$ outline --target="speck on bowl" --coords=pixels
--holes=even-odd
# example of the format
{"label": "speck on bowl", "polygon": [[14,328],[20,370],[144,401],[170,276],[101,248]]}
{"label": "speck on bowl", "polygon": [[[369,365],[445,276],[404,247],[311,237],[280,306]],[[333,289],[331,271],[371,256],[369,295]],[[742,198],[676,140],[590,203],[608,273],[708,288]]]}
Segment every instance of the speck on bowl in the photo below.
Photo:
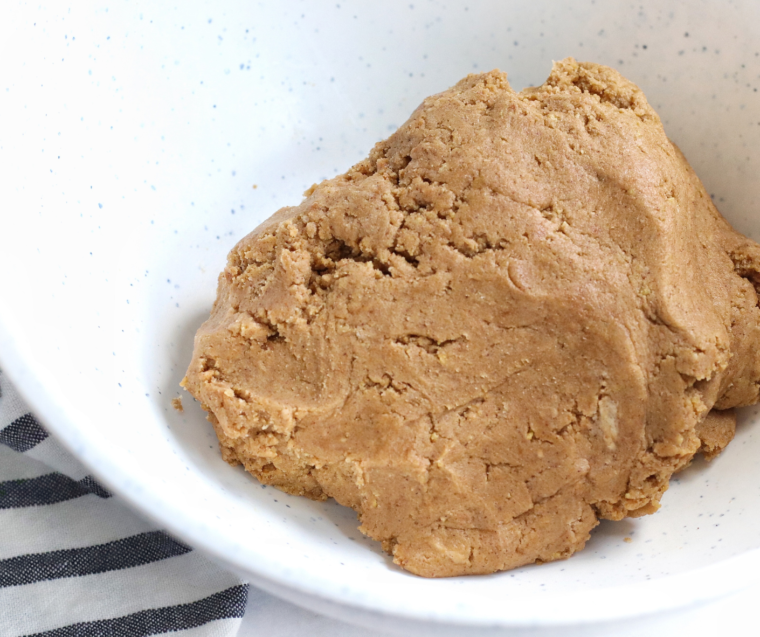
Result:
{"label": "speck on bowl", "polygon": [[404,573],[357,531],[355,514],[332,503],[315,503],[266,488],[220,459],[215,439],[198,406],[185,394],[183,415],[170,408],[191,353],[193,334],[210,309],[225,255],[235,242],[280,206],[297,203],[308,185],[345,170],[406,119],[424,96],[447,88],[469,72],[502,68],[516,88],[543,82],[554,60],[569,56],[614,65],[642,87],[727,218],[742,232],[760,239],[760,9],[758,3],[664,2],[433,2],[210,3],[124,3],[15,7],[0,27],[5,63],[0,91],[4,122],[1,139],[0,362],[45,422],[105,483],[180,537],[244,572],[258,585],[297,602],[354,620],[421,629],[427,621],[476,628],[556,625],[608,620],[673,608],[725,594],[760,579],[760,430],[757,409],[742,412],[735,442],[711,465],[700,460],[676,478],[657,515],[599,526],[584,552],[569,560],[483,577],[426,580]]}

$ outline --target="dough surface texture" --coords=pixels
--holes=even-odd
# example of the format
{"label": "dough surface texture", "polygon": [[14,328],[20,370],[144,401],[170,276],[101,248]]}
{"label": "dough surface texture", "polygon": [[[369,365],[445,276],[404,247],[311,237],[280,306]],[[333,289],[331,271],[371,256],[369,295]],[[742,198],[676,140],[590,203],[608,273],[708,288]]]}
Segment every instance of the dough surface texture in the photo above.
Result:
{"label": "dough surface texture", "polygon": [[241,464],[262,482],[313,499],[333,498],[359,512],[362,532],[379,541],[400,567],[430,577],[488,573],[566,557],[582,548],[600,517],[615,520],[655,512],[672,474],[686,466],[698,451],[714,457],[732,439],[735,423],[732,408],[757,402],[760,377],[760,247],[729,227],[639,89],[611,68],[569,59],[556,63],[545,84],[515,93],[501,71],[468,76],[449,90],[426,99],[402,127],[345,174],[313,186],[299,205],[280,210],[237,244],[229,255],[210,317],[198,331],[185,385],[209,413],[226,461]]}

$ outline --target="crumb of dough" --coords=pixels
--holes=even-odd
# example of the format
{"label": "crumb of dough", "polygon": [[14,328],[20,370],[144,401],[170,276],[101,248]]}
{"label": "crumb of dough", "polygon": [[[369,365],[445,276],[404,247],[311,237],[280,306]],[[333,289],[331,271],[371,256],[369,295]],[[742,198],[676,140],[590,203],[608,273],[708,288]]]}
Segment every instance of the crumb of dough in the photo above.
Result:
{"label": "crumb of dough", "polygon": [[198,331],[186,386],[208,412],[227,462],[241,464],[263,483],[318,500],[331,497],[359,512],[362,532],[377,540],[402,568],[429,577],[487,573],[564,558],[581,549],[600,518],[616,520],[655,512],[672,476],[700,452],[714,457],[734,435],[734,407],[757,403],[760,384],[760,246],[729,227],[638,87],[610,68],[569,59],[556,63],[545,84],[516,93],[500,71],[470,75],[450,89],[423,101],[407,122],[346,173],[311,187],[300,205],[280,210],[232,248],[210,317]]}
{"label": "crumb of dough", "polygon": [[626,543],[632,543],[632,541],[633,541],[631,537],[624,537],[623,540]]}
{"label": "crumb of dough", "polygon": [[171,400],[172,407],[177,411],[180,413],[184,413],[184,408],[182,402],[181,397],[176,397]]}

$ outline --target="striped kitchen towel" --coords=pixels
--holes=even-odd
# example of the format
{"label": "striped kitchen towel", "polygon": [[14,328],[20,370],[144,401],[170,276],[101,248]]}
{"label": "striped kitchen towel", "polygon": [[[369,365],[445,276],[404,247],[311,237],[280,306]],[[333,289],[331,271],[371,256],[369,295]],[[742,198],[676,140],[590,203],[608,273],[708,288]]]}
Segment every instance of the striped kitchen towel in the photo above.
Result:
{"label": "striped kitchen towel", "polygon": [[189,547],[134,514],[102,486],[41,427],[0,370],[0,636],[91,637],[138,637],[168,633],[197,637],[229,637],[237,634],[246,605],[248,587],[240,579],[211,563]]}

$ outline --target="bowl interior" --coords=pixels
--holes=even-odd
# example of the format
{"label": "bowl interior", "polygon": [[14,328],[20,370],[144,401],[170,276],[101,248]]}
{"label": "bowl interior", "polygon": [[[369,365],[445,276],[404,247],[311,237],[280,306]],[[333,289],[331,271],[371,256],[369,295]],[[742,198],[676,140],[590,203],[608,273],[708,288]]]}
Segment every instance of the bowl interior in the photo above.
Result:
{"label": "bowl interior", "polygon": [[[221,461],[213,433],[198,405],[178,388],[191,354],[193,335],[213,303],[217,276],[232,245],[280,206],[297,203],[310,184],[344,171],[404,121],[424,97],[447,88],[468,73],[502,68],[515,88],[543,82],[554,60],[569,56],[613,65],[641,86],[731,224],[760,240],[760,58],[757,46],[760,11],[755,3],[637,3],[546,2],[415,3],[193,3],[176,8],[152,4],[105,7],[83,4],[69,10],[21,8],[0,29],[12,63],[2,90],[9,122],[0,150],[6,230],[0,234],[0,359],[46,422],[106,482],[183,538],[258,578],[338,602],[411,617],[479,624],[541,624],[609,618],[660,609],[724,592],[741,582],[736,556],[751,564],[760,545],[760,438],[757,408],[742,412],[736,440],[711,465],[699,460],[675,479],[657,515],[599,526],[585,550],[570,560],[489,576],[429,581],[405,574],[357,530],[356,515],[332,503],[315,503],[270,489]],[[683,581],[681,593],[660,594],[669,581]],[[171,398],[184,396],[184,414],[172,410]]]}

